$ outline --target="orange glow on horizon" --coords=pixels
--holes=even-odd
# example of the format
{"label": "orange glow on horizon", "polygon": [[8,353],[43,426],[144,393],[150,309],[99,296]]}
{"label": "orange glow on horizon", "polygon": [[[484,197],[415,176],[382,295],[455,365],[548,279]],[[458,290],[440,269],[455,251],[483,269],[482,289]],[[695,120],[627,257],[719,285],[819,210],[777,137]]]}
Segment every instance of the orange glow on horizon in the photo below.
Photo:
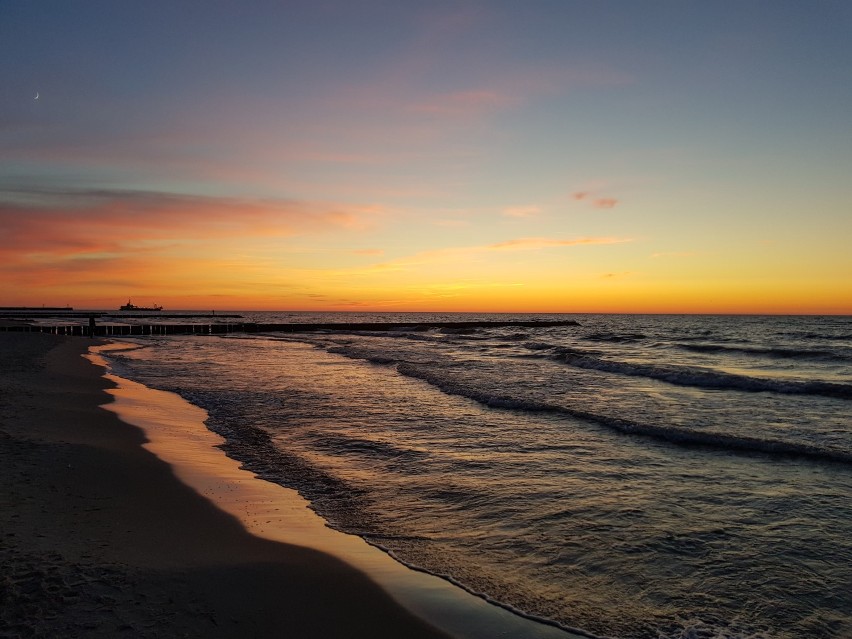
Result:
{"label": "orange glow on horizon", "polygon": [[654,293],[638,288],[611,294],[602,287],[597,290],[527,290],[523,287],[516,287],[509,293],[496,286],[489,289],[459,287],[428,291],[399,291],[397,296],[360,291],[360,298],[343,299],[335,295],[308,293],[276,296],[262,293],[186,293],[182,295],[158,295],[150,288],[134,291],[131,296],[116,289],[115,293],[96,297],[75,296],[73,290],[56,290],[48,297],[6,297],[1,304],[5,306],[63,306],[67,304],[77,309],[115,310],[130,297],[139,305],[154,303],[162,304],[166,310],[238,311],[373,312],[458,312],[481,313],[568,313],[681,314],[767,314],[790,315],[852,315],[852,304],[840,304],[831,291],[809,291],[807,296],[779,301],[774,295],[766,294],[761,297],[747,290],[725,294],[696,290],[669,297],[665,292]]}
{"label": "orange glow on horizon", "polygon": [[845,277],[840,252],[815,261],[823,245],[805,251],[795,244],[778,245],[728,237],[720,250],[663,250],[652,248],[642,235],[577,231],[542,232],[546,210],[539,207],[497,207],[481,220],[472,215],[467,226],[451,226],[414,217],[379,204],[310,202],[194,197],[169,194],[99,191],[42,194],[42,205],[0,203],[0,217],[5,233],[0,239],[0,306],[63,306],[114,309],[129,297],[144,305],[155,302],[171,309],[352,311],[625,313],[852,314],[852,279]]}

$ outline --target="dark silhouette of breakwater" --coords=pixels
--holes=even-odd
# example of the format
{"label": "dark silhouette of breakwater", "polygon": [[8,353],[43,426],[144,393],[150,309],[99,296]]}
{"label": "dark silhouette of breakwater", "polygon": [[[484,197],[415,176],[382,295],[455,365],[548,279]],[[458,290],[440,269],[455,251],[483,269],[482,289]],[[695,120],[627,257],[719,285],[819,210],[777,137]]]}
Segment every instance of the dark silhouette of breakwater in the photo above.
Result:
{"label": "dark silhouette of breakwater", "polygon": [[0,326],[0,331],[48,333],[62,335],[94,337],[151,335],[217,335],[233,333],[263,333],[268,332],[291,333],[330,331],[366,331],[370,332],[389,331],[423,331],[434,329],[457,331],[474,330],[480,328],[495,328],[508,327],[531,328],[570,326],[580,326],[575,320],[508,320],[504,321],[469,321],[417,323],[395,322],[333,323],[298,323],[272,324],[245,322],[195,323],[111,324],[80,325],[68,324],[34,325],[24,324]]}
{"label": "dark silhouette of breakwater", "polygon": [[36,311],[40,312],[59,311],[73,311],[73,307],[68,306],[62,307],[46,307],[48,306],[34,307],[20,306],[16,307],[12,306],[13,307],[0,307],[0,312],[13,311]]}
{"label": "dark silhouette of breakwater", "polygon": [[[118,313],[99,311],[51,312],[47,313],[17,312],[22,309],[0,309],[0,319],[22,320],[47,319],[54,320],[76,318],[91,318],[89,317],[116,319],[147,319],[151,318],[164,319],[187,319],[210,318],[241,318],[244,316],[237,314],[211,313],[183,313],[171,314],[158,312],[154,313],[144,313],[134,312]],[[39,311],[43,309],[29,309]],[[14,312],[1,312],[10,310]]]}

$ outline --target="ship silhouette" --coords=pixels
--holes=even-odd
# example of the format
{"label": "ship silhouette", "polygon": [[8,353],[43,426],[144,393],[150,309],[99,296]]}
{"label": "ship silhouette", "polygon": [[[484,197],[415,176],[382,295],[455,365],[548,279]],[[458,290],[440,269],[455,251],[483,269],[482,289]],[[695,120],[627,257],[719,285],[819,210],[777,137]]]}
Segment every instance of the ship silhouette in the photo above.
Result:
{"label": "ship silhouette", "polygon": [[120,306],[119,311],[159,311],[163,310],[163,307],[158,305],[154,305],[150,307],[143,307],[134,305],[129,299],[127,304]]}

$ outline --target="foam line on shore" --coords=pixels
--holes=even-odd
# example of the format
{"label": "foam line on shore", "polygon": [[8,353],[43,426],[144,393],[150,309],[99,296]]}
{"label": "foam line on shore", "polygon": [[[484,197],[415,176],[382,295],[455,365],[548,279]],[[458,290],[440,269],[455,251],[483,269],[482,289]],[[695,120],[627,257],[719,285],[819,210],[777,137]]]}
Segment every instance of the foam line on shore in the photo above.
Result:
{"label": "foam line on shore", "polygon": [[106,371],[104,376],[116,386],[108,391],[115,401],[104,406],[125,422],[142,429],[149,441],[144,446],[172,467],[179,479],[224,511],[239,519],[250,533],[272,540],[310,548],[335,556],[365,573],[406,608],[458,639],[490,639],[500,637],[524,637],[530,639],[570,639],[579,635],[514,614],[436,576],[408,568],[359,537],[342,533],[328,527],[296,491],[262,480],[217,448],[225,440],[205,427],[206,412],[173,393],[157,390],[113,374],[101,352],[125,347],[119,342],[92,347],[87,357]]}
{"label": "foam line on shore", "polygon": [[0,611],[0,636],[158,637],[181,636],[221,639],[280,636],[323,637],[447,639],[448,635],[418,619],[356,568],[326,553],[253,535],[236,519],[178,479],[172,467],[144,447],[145,433],[102,407],[111,401],[103,369],[82,358],[90,344],[54,336],[0,334],[0,402],[4,406],[0,435],[0,483],[5,487],[0,506],[0,565],[6,586]]}

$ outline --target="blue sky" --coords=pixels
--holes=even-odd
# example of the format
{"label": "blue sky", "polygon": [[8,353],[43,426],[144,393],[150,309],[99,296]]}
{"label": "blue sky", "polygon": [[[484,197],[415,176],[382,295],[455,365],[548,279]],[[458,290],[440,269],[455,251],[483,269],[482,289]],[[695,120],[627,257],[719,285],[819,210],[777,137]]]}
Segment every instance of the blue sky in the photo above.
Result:
{"label": "blue sky", "polygon": [[[7,227],[0,273],[4,302],[110,304],[116,296],[153,295],[174,305],[238,305],[301,308],[852,312],[852,264],[845,246],[852,233],[852,79],[852,4],[845,2],[563,2],[0,2],[0,228]],[[78,238],[73,225],[91,220],[101,243]],[[164,269],[182,274],[172,283],[158,274]],[[119,277],[99,277],[105,263]]]}

